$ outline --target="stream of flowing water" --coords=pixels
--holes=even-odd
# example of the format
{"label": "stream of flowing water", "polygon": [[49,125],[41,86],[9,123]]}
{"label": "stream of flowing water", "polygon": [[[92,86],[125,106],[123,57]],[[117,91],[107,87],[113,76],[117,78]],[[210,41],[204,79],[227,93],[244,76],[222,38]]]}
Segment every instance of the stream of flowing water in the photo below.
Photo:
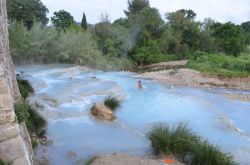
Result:
{"label": "stream of flowing water", "polygon": [[[33,66],[20,66],[16,68],[16,72],[24,71],[24,79],[29,80],[35,90],[35,94],[29,98],[29,101],[37,106],[39,111],[48,121],[48,126],[47,133],[53,144],[43,147],[43,151],[47,154],[52,165],[70,165],[94,155],[117,152],[132,155],[146,156],[152,154],[150,143],[147,139],[146,134],[154,124],[159,123],[175,124],[179,122],[186,122],[193,131],[212,142],[219,145],[223,151],[232,153],[236,162],[243,165],[249,164],[250,160],[250,102],[226,99],[222,94],[229,93],[250,93],[250,91],[246,91],[223,89],[204,89],[185,87],[172,87],[154,82],[150,80],[141,80],[144,87],[141,91],[135,87],[138,79],[135,73],[121,72],[107,72],[87,70],[79,66],[69,65],[35,65]],[[90,115],[90,108],[94,102],[103,102],[104,98],[111,95],[115,96],[122,100],[122,106],[117,110],[116,114],[117,118],[115,122],[99,122]],[[71,151],[77,153],[77,158],[72,159],[66,155]],[[97,79],[91,79],[94,75]]]}

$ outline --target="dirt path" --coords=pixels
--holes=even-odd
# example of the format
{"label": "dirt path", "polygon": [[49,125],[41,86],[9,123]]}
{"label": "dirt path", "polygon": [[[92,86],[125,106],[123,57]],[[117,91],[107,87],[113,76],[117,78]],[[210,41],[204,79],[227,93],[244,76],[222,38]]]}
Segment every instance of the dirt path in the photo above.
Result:
{"label": "dirt path", "polygon": [[187,65],[188,61],[189,60],[183,60],[179,61],[173,61],[165,62],[157,63],[149,65],[148,65],[141,67],[138,68],[140,72],[141,71],[157,71],[161,70],[174,69],[178,69],[183,68]]}
{"label": "dirt path", "polygon": [[250,90],[250,77],[238,78],[223,78],[215,76],[205,75],[197,71],[196,71],[189,69],[168,69],[170,70],[166,70],[154,72],[146,72],[138,75],[137,77],[145,78],[149,78],[154,80],[158,82],[164,83],[172,85],[184,85],[196,87],[204,87],[209,88],[213,87],[228,88]]}
{"label": "dirt path", "polygon": [[[112,154],[108,155],[104,155],[99,157],[95,159],[91,165],[164,165],[164,163],[162,159],[151,159],[147,158],[133,157],[123,154]],[[174,163],[170,164],[172,165],[183,165],[182,163],[176,162]]]}

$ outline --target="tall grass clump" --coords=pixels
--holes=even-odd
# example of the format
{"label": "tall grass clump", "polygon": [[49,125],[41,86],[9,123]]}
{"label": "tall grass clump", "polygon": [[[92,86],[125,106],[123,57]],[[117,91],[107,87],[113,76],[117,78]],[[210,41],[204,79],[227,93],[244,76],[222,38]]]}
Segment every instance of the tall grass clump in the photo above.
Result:
{"label": "tall grass clump", "polygon": [[113,111],[114,111],[118,108],[119,108],[121,104],[119,100],[114,97],[110,96],[106,98],[105,97],[104,104],[104,105],[111,109]]}
{"label": "tall grass clump", "polygon": [[20,92],[22,97],[26,99],[29,95],[29,94],[34,93],[34,89],[33,88],[29,82],[28,80],[18,79],[17,80]]}
{"label": "tall grass clump", "polygon": [[30,134],[34,134],[38,136],[42,136],[44,135],[46,131],[46,127],[47,123],[45,119],[41,116],[28,104],[26,100],[22,99],[20,99],[15,105],[15,113],[17,117],[18,122],[21,123],[25,122],[28,130]]}
{"label": "tall grass clump", "polygon": [[204,140],[200,137],[195,134],[188,128],[186,124],[181,123],[175,126],[169,127],[171,126],[161,124],[156,126],[148,132],[148,137],[151,142],[151,146],[157,153],[162,154],[167,154],[167,155],[171,154],[176,156],[181,161],[187,164],[196,165],[236,165],[232,159],[231,155],[223,153],[217,146],[209,143],[208,141]]}
{"label": "tall grass clump", "polygon": [[191,161],[193,165],[203,164],[206,165],[236,165],[236,163],[232,160],[232,156],[231,155],[227,153],[223,153],[217,145],[209,143],[207,140],[201,140],[193,146],[191,146],[191,153],[193,154],[192,157]]}
{"label": "tall grass clump", "polygon": [[87,159],[85,164],[87,165],[91,165],[98,157],[96,156],[92,156],[94,157],[89,157],[91,158]]}

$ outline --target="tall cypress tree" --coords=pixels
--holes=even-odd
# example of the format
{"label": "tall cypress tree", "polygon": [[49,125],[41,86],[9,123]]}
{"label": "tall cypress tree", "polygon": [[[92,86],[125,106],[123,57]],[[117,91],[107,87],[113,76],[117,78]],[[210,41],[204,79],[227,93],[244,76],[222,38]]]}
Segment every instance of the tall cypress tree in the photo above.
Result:
{"label": "tall cypress tree", "polygon": [[81,23],[81,27],[85,30],[87,30],[88,26],[87,27],[87,22],[85,13],[83,11],[83,15]]}

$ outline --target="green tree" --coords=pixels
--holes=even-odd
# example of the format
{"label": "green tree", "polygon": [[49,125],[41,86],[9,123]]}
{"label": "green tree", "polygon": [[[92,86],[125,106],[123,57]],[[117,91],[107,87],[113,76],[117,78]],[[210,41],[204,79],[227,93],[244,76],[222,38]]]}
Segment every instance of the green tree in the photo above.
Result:
{"label": "green tree", "polygon": [[74,19],[72,15],[68,12],[64,10],[61,10],[57,12],[54,12],[54,16],[50,18],[52,19],[51,20],[53,24],[56,28],[56,29],[61,30],[65,30],[74,24]]}
{"label": "green tree", "polygon": [[225,52],[227,54],[231,54],[235,56],[237,56],[243,51],[246,46],[246,38],[241,27],[230,22],[224,24],[218,23],[214,24],[213,27],[213,35],[216,39],[216,42],[218,46],[219,51]]}
{"label": "green tree", "polygon": [[135,15],[133,14],[137,14],[146,7],[149,7],[149,1],[147,0],[128,0],[128,11],[125,11],[125,14],[128,16],[132,14]]}
{"label": "green tree", "polygon": [[87,30],[88,27],[87,22],[86,16],[84,12],[83,11],[83,15],[81,23],[81,27],[85,30]]}
{"label": "green tree", "polygon": [[167,21],[168,19],[168,24],[171,29],[172,29],[173,33],[175,39],[173,40],[172,41],[169,51],[169,53],[171,53],[179,55],[179,58],[184,58],[189,52],[193,52],[199,49],[199,41],[200,25],[197,21],[196,23],[195,20],[196,14],[191,10],[186,10],[182,9],[175,12],[167,13],[166,16]]}
{"label": "green tree", "polygon": [[128,24],[128,19],[124,18],[120,18],[116,20],[112,23],[115,25],[119,25],[127,28],[129,27]]}
{"label": "green tree", "polygon": [[[130,58],[137,62],[138,65],[143,65],[147,63],[150,63],[147,57],[148,57],[152,51],[155,56],[156,52],[160,52],[159,49],[155,52],[150,50],[155,49],[155,44],[151,44],[157,42],[159,45],[158,39],[162,37],[163,29],[164,21],[163,21],[159,12],[156,8],[151,8],[147,2],[147,5],[145,6],[141,9],[136,12],[131,12],[128,16],[127,20],[128,20],[129,29],[131,34],[131,38],[134,45],[133,49],[132,50],[129,54]],[[147,52],[145,51],[150,51],[150,52],[145,53]],[[138,59],[141,57],[143,59]]]}
{"label": "green tree", "polygon": [[40,0],[7,0],[7,12],[9,21],[12,22],[16,21],[19,22],[23,22],[28,29],[29,29],[33,26],[34,22],[39,22],[43,24],[44,25],[46,25],[48,21],[48,19],[46,16],[46,15],[48,12],[48,10]]}
{"label": "green tree", "polygon": [[130,35],[129,30],[122,26],[117,24],[112,24],[107,20],[101,20],[103,21],[97,24],[96,24],[93,30],[93,32],[95,36],[98,43],[98,45],[99,49],[104,53],[102,54],[115,57],[126,57],[128,53],[131,49],[132,47],[132,43],[130,39],[131,38]]}
{"label": "green tree", "polygon": [[241,24],[241,28],[243,29],[247,39],[246,38],[246,42],[249,46],[250,42],[250,21],[246,21],[248,22],[245,22]]}
{"label": "green tree", "polygon": [[212,53],[216,51],[215,37],[211,34],[213,33],[212,27],[214,24],[215,23],[213,19],[209,18],[205,18],[203,22],[201,24],[201,28],[199,40],[199,50],[202,52]]}

